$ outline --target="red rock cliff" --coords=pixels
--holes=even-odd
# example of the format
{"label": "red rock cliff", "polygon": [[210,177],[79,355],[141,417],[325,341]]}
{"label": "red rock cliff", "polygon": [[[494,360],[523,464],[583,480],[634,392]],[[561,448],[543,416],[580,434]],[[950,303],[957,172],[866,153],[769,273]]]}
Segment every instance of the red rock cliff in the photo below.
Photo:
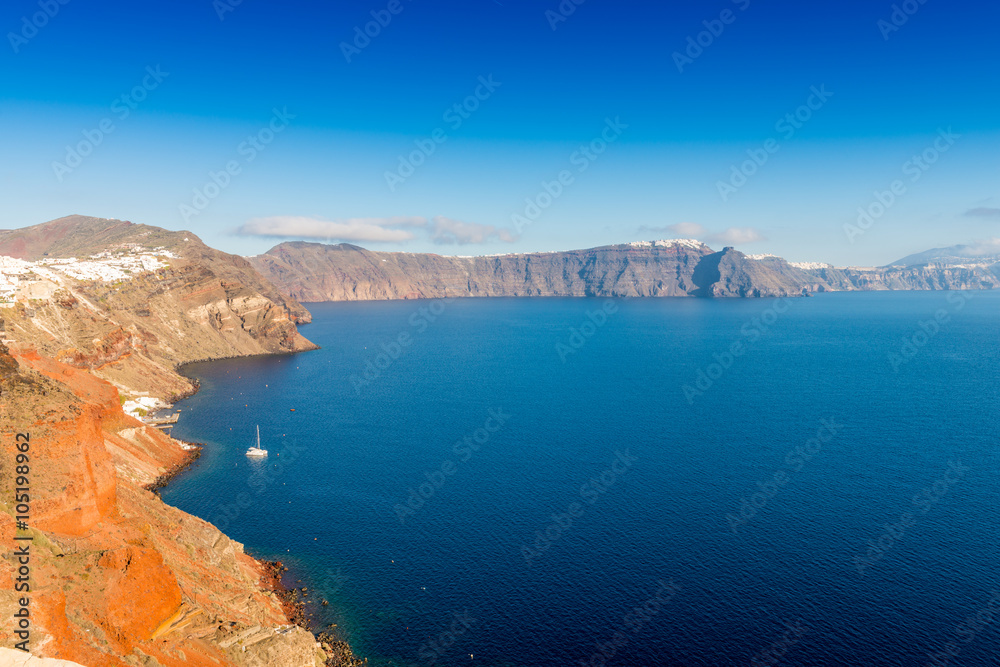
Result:
{"label": "red rock cliff", "polygon": [[[10,557],[14,544],[13,504],[15,433],[31,433],[32,651],[38,655],[75,661],[89,667],[147,664],[171,667],[189,665],[323,665],[325,658],[311,633],[290,625],[277,599],[260,587],[261,567],[212,525],[164,504],[144,487],[188,455],[178,442],[122,413],[116,388],[86,372],[27,351],[15,358],[0,344],[0,546],[6,556],[0,562],[0,614],[9,619],[18,605],[13,587],[15,565]],[[11,647],[16,641],[6,624],[0,625],[0,645]]]}

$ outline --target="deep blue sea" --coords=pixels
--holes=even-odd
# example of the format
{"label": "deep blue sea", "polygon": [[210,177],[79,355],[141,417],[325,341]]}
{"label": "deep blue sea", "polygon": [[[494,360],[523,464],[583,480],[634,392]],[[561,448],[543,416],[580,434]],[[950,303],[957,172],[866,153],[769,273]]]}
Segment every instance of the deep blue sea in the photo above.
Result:
{"label": "deep blue sea", "polygon": [[[191,364],[184,371],[202,382],[201,392],[185,401],[173,436],[207,444],[199,463],[164,489],[164,500],[214,523],[256,555],[283,561],[293,569],[289,581],[330,604],[313,608],[317,627],[332,625],[370,665],[574,666],[579,665],[999,665],[1000,648],[1000,292],[827,293],[800,299],[503,299],[307,304],[315,319],[301,331],[323,349],[295,355]],[[258,424],[268,459],[260,463],[244,457]]]}

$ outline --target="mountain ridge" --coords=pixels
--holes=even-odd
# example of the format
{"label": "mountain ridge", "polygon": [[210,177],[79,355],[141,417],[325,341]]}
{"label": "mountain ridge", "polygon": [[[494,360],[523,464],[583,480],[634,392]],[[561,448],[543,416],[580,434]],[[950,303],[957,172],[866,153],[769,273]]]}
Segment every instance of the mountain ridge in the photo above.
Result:
{"label": "mountain ridge", "polygon": [[308,311],[260,275],[245,258],[211,248],[189,231],[176,232],[119,220],[69,216],[52,221],[0,234],[0,273],[7,283],[0,286],[0,332],[13,348],[34,350],[78,368],[86,368],[117,386],[124,395],[149,393],[167,400],[193,392],[193,383],[175,370],[182,364],[212,358],[303,351],[316,348],[296,328],[312,319]]}
{"label": "mountain ridge", "polygon": [[[793,296],[801,294],[801,287],[728,246],[718,253],[700,242],[683,239],[667,242],[643,242],[567,251],[464,257],[420,253],[378,252],[347,244],[332,245],[302,242],[281,243],[266,253],[248,258],[258,271],[287,294],[300,301],[323,301],[428,298],[451,296],[489,297],[602,296],[620,297],[703,296]],[[723,271],[706,283],[704,268],[713,263]]]}
{"label": "mountain ridge", "polygon": [[[773,255],[748,255],[729,247],[717,252],[701,242],[683,239],[629,243],[576,250],[460,257],[435,254],[373,251],[351,244],[326,244],[297,241],[278,244],[263,254],[248,258],[255,268],[288,295],[302,302],[326,301],[495,296],[726,297],[773,297],[832,291],[991,289],[1000,287],[1000,264],[983,257],[977,262],[948,260],[950,249],[940,249],[940,261],[904,263],[907,258],[882,267],[839,267],[818,263],[792,263]],[[927,253],[910,256],[922,260]]]}
{"label": "mountain ridge", "polygon": [[955,265],[972,264],[994,265],[1000,262],[1000,239],[993,239],[969,244],[962,244],[932,249],[919,253],[911,254],[886,266],[905,266],[935,264]]}

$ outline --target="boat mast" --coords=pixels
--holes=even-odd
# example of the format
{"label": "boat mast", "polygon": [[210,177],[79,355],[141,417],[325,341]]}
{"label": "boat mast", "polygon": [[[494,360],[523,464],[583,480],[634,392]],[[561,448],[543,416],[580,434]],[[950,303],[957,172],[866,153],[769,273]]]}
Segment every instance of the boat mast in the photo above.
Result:
{"label": "boat mast", "polygon": [[258,426],[257,424],[257,447],[259,450],[260,446],[259,426],[259,424]]}

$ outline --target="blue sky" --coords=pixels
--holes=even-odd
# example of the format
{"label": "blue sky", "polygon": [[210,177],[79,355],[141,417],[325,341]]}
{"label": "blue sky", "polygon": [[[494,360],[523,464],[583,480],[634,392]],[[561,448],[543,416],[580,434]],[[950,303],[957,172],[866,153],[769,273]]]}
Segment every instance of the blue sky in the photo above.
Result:
{"label": "blue sky", "polygon": [[[375,249],[473,254],[578,248],[644,239],[696,236],[716,247],[733,244],[748,253],[775,253],[793,260],[874,266],[925,249],[1000,236],[1000,46],[995,35],[1000,6],[966,2],[879,2],[801,3],[754,0],[678,3],[475,0],[432,2],[425,0],[319,2],[258,0],[183,0],[167,3],[8,0],[0,11],[0,113],[4,126],[0,227],[15,228],[77,212],[194,231],[213,246],[243,254],[256,254],[287,238],[352,242]],[[859,207],[878,214],[858,228]]]}

